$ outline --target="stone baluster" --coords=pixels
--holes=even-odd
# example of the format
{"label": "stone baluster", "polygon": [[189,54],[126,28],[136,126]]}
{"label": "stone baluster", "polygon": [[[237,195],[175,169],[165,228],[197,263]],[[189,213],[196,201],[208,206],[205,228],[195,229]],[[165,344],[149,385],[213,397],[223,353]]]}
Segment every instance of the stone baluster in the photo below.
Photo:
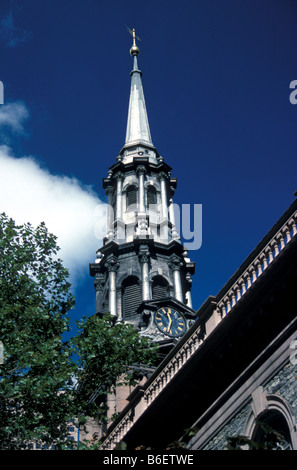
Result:
{"label": "stone baluster", "polygon": [[236,284],[234,287],[236,294],[236,301],[238,302],[240,300],[241,296],[241,292],[239,284]]}
{"label": "stone baluster", "polygon": [[222,301],[218,306],[218,313],[220,314],[221,318],[224,318],[226,315],[226,307],[224,303]]}
{"label": "stone baluster", "polygon": [[286,244],[288,244],[291,239],[291,235],[290,231],[289,224],[285,226],[284,229],[285,236],[286,240]]}
{"label": "stone baluster", "polygon": [[242,294],[243,296],[246,292],[246,281],[244,277],[242,277],[239,282],[241,287]]}
{"label": "stone baluster", "polygon": [[266,249],[268,257],[268,264],[270,264],[273,260],[273,246],[269,244],[269,245]]}
{"label": "stone baluster", "polygon": [[266,268],[267,269],[268,266],[267,257],[264,251],[263,253],[261,253],[260,257],[262,261],[263,267],[263,272]]}
{"label": "stone baluster", "polygon": [[246,278],[246,287],[247,291],[251,286],[252,284],[251,282],[251,278],[249,272],[246,272],[245,276]]}
{"label": "stone baluster", "polygon": [[280,247],[280,251],[284,249],[285,245],[284,236],[282,232],[280,232],[277,236],[277,238],[279,242]]}
{"label": "stone baluster", "polygon": [[231,308],[233,308],[236,302],[235,293],[236,292],[232,289],[229,295],[230,295],[231,299]]}
{"label": "stone baluster", "polygon": [[289,222],[292,228],[292,237],[294,237],[296,235],[297,231],[296,220],[295,222],[296,217],[296,213],[295,216],[295,220],[293,217],[290,221],[291,222]]}
{"label": "stone baluster", "polygon": [[256,261],[257,275],[257,279],[262,273],[262,268],[261,259],[260,258]]}
{"label": "stone baluster", "polygon": [[228,314],[231,309],[231,304],[229,296],[227,298],[227,306],[226,313]]}
{"label": "stone baluster", "polygon": [[253,265],[250,269],[251,275],[251,279],[252,285],[256,280],[257,279],[255,266]]}
{"label": "stone baluster", "polygon": [[279,249],[278,244],[276,239],[275,238],[272,242],[272,244],[274,252],[274,257],[275,259],[277,255],[278,257],[279,251]]}

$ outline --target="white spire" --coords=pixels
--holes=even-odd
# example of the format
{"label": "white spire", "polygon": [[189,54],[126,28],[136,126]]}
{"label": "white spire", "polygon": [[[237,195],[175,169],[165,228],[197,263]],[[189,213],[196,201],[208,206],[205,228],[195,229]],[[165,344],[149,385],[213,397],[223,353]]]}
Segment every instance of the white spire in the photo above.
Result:
{"label": "white spire", "polygon": [[152,142],[149,125],[146,108],[141,77],[141,72],[138,68],[137,57],[139,54],[139,50],[135,42],[135,31],[133,28],[133,45],[129,53],[134,57],[134,65],[131,74],[131,85],[129,107],[127,124],[125,145],[137,143],[140,143],[153,145]]}

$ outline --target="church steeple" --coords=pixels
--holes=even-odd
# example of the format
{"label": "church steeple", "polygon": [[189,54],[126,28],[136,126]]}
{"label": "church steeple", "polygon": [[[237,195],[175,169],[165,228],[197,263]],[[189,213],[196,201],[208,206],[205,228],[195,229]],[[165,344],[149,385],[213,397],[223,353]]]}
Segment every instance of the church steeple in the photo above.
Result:
{"label": "church steeple", "polygon": [[133,44],[130,50],[130,54],[134,57],[133,69],[131,73],[131,86],[130,95],[128,116],[126,134],[125,145],[146,144],[153,145],[149,125],[142,83],[142,74],[138,67],[138,63],[137,58],[139,54],[139,49],[136,43],[135,28],[132,32],[133,38]]}
{"label": "church steeple", "polygon": [[[136,44],[135,30],[132,30],[133,44],[130,50],[134,63],[131,75],[131,86],[125,146],[120,152],[115,163],[109,169],[108,176],[102,180],[108,198],[107,211],[107,232],[102,246],[97,252],[96,262],[90,264],[90,274],[95,277],[96,301],[96,311],[99,315],[109,312],[118,320],[131,323],[141,330],[142,334],[150,337],[155,341],[170,341],[179,338],[195,317],[191,302],[191,277],[195,269],[194,263],[189,260],[187,252],[181,243],[179,234],[176,226],[173,199],[176,187],[176,179],[171,177],[171,168],[157,152],[152,142],[147,115],[142,85],[141,73],[138,68],[137,58],[140,50]],[[157,322],[156,311],[161,308],[160,314],[167,326],[161,325],[162,321]],[[176,331],[170,328],[176,319]]]}

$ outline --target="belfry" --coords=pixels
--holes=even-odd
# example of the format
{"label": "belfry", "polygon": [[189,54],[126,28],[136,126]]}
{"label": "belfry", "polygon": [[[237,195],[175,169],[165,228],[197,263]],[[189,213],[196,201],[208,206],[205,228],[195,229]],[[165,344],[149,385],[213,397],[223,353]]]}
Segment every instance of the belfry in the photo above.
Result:
{"label": "belfry", "polygon": [[176,178],[171,178],[171,168],[158,153],[152,141],[142,83],[142,74],[138,67],[139,48],[136,44],[135,30],[133,30],[133,44],[129,52],[133,58],[133,68],[131,72],[131,85],[125,143],[113,165],[109,169],[108,176],[102,180],[108,200],[107,209],[107,229],[102,248],[98,249],[96,262],[90,264],[90,273],[94,278],[96,297],[96,314],[103,315],[109,312],[116,320],[131,323],[144,335],[159,343],[165,354],[185,332],[194,321],[196,313],[192,308],[191,293],[191,278],[195,270],[195,265],[188,257],[187,251],[182,244],[175,224],[173,198],[177,183]]}

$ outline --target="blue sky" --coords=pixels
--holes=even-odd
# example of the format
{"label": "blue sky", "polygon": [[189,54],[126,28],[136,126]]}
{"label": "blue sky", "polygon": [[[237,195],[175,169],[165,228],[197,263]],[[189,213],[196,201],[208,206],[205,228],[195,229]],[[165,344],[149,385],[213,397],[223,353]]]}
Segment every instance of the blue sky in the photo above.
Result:
{"label": "blue sky", "polygon": [[[76,317],[94,313],[95,299],[92,279],[89,275],[89,263],[94,261],[97,243],[83,219],[82,212],[93,217],[93,209],[106,198],[100,184],[124,143],[127,117],[132,60],[129,54],[132,40],[125,27],[134,28],[141,39],[139,65],[143,73],[143,83],[152,139],[158,151],[172,168],[172,176],[179,180],[174,201],[179,204],[203,204],[202,245],[199,250],[190,252],[191,259],[196,262],[196,273],[193,279],[193,302],[196,309],[211,295],[215,295],[294,199],[293,193],[297,189],[296,168],[297,107],[289,102],[290,82],[297,79],[297,2],[292,0],[157,0],[144,1],[112,0],[107,2],[99,0],[2,0],[0,7],[0,80],[4,83],[5,104],[0,106],[0,134],[2,149],[0,169],[3,178],[0,209],[13,217],[52,218],[53,226],[62,231],[65,256],[75,273]],[[66,225],[63,210],[68,216]],[[78,210],[81,203],[86,210]]]}

